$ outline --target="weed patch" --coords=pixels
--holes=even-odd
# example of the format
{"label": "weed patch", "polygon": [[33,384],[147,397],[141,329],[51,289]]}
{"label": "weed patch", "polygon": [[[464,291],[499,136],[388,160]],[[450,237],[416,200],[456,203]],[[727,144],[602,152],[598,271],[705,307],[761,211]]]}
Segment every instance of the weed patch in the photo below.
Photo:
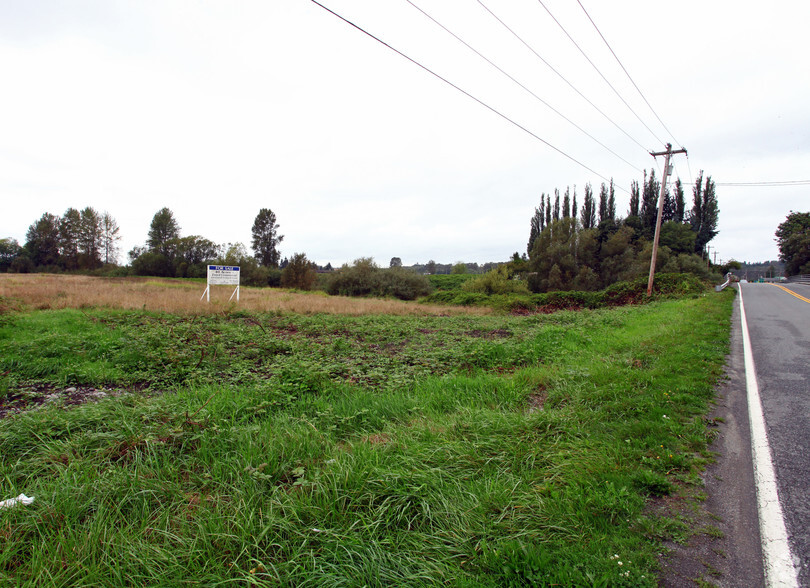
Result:
{"label": "weed patch", "polygon": [[0,496],[35,495],[35,504],[0,512],[0,584],[178,585],[184,582],[271,585],[525,586],[532,585],[654,586],[659,542],[687,536],[685,522],[649,512],[649,502],[677,500],[677,485],[691,484],[706,458],[707,428],[704,415],[727,350],[732,291],[716,295],[654,302],[645,305],[552,314],[471,316],[313,315],[253,311],[198,315],[114,309],[50,310],[14,313],[0,327],[0,373],[5,373],[7,396],[29,390],[117,390],[129,392],[76,405],[60,401],[0,417]]}

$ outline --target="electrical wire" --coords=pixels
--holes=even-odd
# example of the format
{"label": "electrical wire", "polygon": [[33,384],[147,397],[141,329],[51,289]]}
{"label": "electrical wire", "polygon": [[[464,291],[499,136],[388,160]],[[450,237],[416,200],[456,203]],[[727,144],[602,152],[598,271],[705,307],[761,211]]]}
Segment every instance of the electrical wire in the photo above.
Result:
{"label": "electrical wire", "polygon": [[551,105],[514,77],[508,73],[480,52],[465,41],[452,31],[410,0],[404,0],[409,4],[442,29],[501,73],[555,113],[606,150],[635,170],[640,172],[642,170],[610,148]]}
{"label": "electrical wire", "polygon": [[[658,115],[631,76],[621,61],[613,50],[600,30],[583,5],[581,1],[576,0],[589,20],[626,75],[656,118],[676,144],[682,144],[676,140],[673,134]],[[664,144],[640,118],[631,108],[631,110],[642,123],[653,135],[660,142]],[[626,102],[624,103],[630,108]]]}
{"label": "electrical wire", "polygon": [[[583,56],[620,99],[622,99],[615,87],[610,82],[588,56],[580,46],[548,8],[542,0],[537,0],[558,26],[580,52]],[[600,110],[597,108],[600,113],[635,142],[640,147],[644,148],[639,141],[632,137],[616,123]],[[641,120],[628,104],[622,100],[639,120]],[[597,107],[588,100],[595,108]]]}
{"label": "electrical wire", "polygon": [[714,185],[721,186],[753,187],[761,186],[778,187],[800,186],[810,185],[810,180],[794,180],[790,181],[771,181],[749,182],[718,182]]}
{"label": "electrical wire", "polygon": [[581,92],[544,58],[539,53],[480,0],[476,0],[485,10],[530,51],[548,67],[553,72],[603,116],[632,141],[647,152],[647,149],[624,129],[614,121]]}
{"label": "electrical wire", "polygon": [[384,41],[316,0],[310,0],[310,1],[357,30],[391,50],[412,63],[455,89],[502,118],[522,130],[547,146],[591,173],[606,181],[610,181],[606,177],[602,175],[567,153],[542,138],[499,111],[450,81]]}

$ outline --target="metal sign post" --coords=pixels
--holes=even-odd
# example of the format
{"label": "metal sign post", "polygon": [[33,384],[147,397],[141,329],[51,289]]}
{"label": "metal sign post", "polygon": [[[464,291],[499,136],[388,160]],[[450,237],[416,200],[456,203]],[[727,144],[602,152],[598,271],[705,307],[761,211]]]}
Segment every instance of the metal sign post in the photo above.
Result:
{"label": "metal sign post", "polygon": [[236,287],[229,300],[236,296],[236,301],[239,302],[240,280],[240,266],[227,266],[209,265],[207,272],[207,286],[200,300],[204,297],[210,302],[210,287],[213,285],[235,285]]}

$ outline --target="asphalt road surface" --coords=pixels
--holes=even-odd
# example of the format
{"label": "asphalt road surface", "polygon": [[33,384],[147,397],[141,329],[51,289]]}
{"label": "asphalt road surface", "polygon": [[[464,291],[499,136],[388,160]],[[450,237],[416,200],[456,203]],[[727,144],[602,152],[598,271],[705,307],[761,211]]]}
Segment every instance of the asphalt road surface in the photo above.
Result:
{"label": "asphalt road surface", "polygon": [[765,421],[788,538],[797,567],[800,586],[810,586],[810,285],[790,284],[740,284],[742,291]]}

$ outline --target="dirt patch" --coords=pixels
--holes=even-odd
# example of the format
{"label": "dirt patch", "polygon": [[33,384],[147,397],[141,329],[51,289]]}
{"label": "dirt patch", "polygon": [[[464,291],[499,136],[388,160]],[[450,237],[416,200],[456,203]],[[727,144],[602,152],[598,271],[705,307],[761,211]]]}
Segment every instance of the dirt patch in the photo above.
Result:
{"label": "dirt patch", "polygon": [[505,338],[511,337],[513,335],[510,331],[503,329],[498,329],[489,331],[475,330],[467,332],[468,336],[488,339]]}
{"label": "dirt patch", "polygon": [[387,444],[391,442],[390,436],[384,433],[378,433],[380,434],[369,435],[362,440],[372,445],[383,445]]}
{"label": "dirt patch", "polygon": [[0,419],[19,413],[37,409],[54,403],[66,407],[92,402],[111,396],[119,396],[128,392],[119,388],[104,388],[76,386],[66,387],[59,387],[48,384],[23,385],[8,391],[4,397],[0,399]]}
{"label": "dirt patch", "polygon": [[546,401],[548,397],[548,392],[544,389],[540,389],[530,395],[527,399],[527,413],[531,414],[537,411],[543,410]]}

